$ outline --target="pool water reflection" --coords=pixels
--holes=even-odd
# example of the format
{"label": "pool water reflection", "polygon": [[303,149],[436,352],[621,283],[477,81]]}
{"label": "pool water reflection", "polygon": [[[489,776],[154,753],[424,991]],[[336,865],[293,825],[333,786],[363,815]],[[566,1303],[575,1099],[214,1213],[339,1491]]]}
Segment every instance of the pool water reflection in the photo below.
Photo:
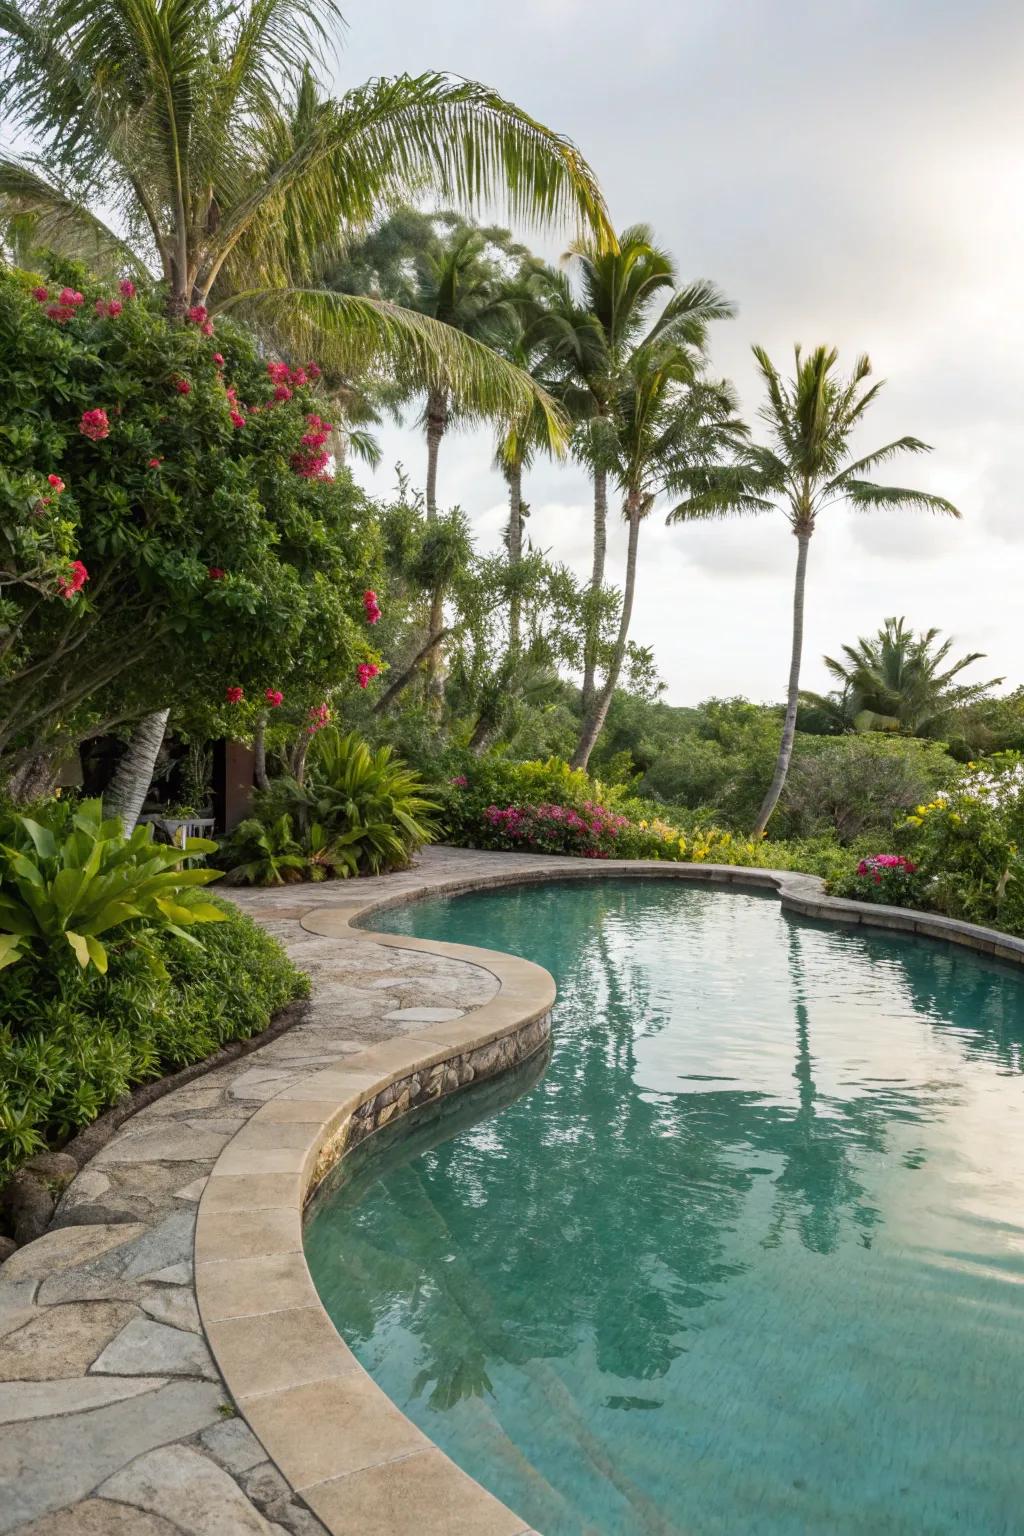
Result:
{"label": "pool water reflection", "polygon": [[966,952],[899,936],[855,934],[784,916],[774,898],[660,882],[610,880],[483,893],[386,912],[373,926],[514,951],[549,968],[558,984],[553,1060],[538,1082],[492,1085],[447,1105],[443,1118],[374,1142],[315,1205],[306,1250],[320,1294],[343,1335],[387,1393],[458,1462],[546,1536],[947,1533],[995,1536],[1024,1529],[1019,1433],[1024,1334],[1021,1174],[1024,1170],[1024,977]]}

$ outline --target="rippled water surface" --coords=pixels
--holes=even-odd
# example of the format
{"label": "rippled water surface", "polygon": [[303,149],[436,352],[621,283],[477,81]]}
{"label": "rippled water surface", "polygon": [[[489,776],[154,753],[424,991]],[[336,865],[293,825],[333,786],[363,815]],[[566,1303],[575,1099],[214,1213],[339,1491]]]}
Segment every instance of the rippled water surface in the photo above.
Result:
{"label": "rippled water surface", "polygon": [[1024,1290],[1024,982],[1009,970],[922,940],[855,935],[783,916],[774,898],[665,883],[613,881],[506,890],[407,907],[374,920],[378,927],[509,950],[546,965],[559,983],[554,1056],[542,1077],[464,1094],[413,1132],[375,1138],[315,1209],[306,1251],[320,1292],[338,1327],[385,1391],[466,1469],[547,1536],[785,1536],[953,1532],[984,1536],[1024,1532]]}

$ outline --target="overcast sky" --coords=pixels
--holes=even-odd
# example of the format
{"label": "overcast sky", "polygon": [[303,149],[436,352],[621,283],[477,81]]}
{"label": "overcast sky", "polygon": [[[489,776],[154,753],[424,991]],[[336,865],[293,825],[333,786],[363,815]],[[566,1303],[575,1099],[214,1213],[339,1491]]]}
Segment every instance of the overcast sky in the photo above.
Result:
{"label": "overcast sky", "polygon": [[[1024,681],[1020,615],[1024,568],[1020,479],[1024,409],[1024,4],[935,0],[732,0],[648,0],[643,7],[593,0],[519,0],[514,4],[397,0],[370,6],[347,0],[349,32],[338,84],[406,70],[443,69],[484,81],[578,143],[601,179],[616,226],[645,220],[677,258],[683,277],[711,277],[739,305],[739,317],[713,332],[713,366],[734,379],[750,415],[759,403],[750,346],[760,342],[788,368],[794,341],[835,343],[846,363],[865,350],[888,383],[861,440],[865,448],[909,432],[934,445],[930,458],[900,460],[892,480],[935,490],[958,503],[961,523],[920,514],[827,514],[811,547],[804,681],[824,686],[820,657],[895,614],[953,633],[964,648],[988,652],[976,672]],[[670,703],[693,703],[711,694],[781,697],[787,670],[792,538],[780,517],[670,530],[656,511],[643,530],[634,639],[654,646]],[[529,476],[530,537],[583,574],[589,567],[590,499],[585,475],[573,465],[541,465]],[[483,547],[495,547],[506,508],[487,433],[454,435],[442,445],[438,486],[442,504],[463,506]],[[398,458],[422,485],[424,448],[415,430],[384,430],[382,468],[356,474],[380,495],[390,490]],[[611,543],[610,579],[620,575],[625,544],[617,519]],[[561,249],[558,236],[539,244],[553,256]]]}

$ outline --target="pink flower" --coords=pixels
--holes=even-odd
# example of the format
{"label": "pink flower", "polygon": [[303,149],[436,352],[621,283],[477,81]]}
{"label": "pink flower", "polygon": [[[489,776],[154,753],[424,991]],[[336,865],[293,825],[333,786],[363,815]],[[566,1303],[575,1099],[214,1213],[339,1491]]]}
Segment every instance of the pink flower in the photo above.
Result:
{"label": "pink flower", "polygon": [[275,387],[274,394],[274,400],[281,402],[286,402],[292,398],[292,391],[287,384],[281,383]]}
{"label": "pink flower", "polygon": [[356,669],[356,675],[359,687],[365,689],[371,679],[377,676],[379,672],[379,668],[374,663],[363,663],[358,665]]}
{"label": "pink flower", "polygon": [[88,570],[80,560],[76,560],[71,563],[69,575],[58,578],[57,587],[58,593],[63,599],[68,600],[78,593],[89,579]]}
{"label": "pink flower", "polygon": [[147,461],[147,468],[159,468],[162,462],[161,458],[153,457]]}
{"label": "pink flower", "polygon": [[118,300],[113,300],[107,301],[103,299],[97,299],[95,303],[95,311],[98,317],[109,317],[114,318],[121,314],[123,307],[122,303]]}
{"label": "pink flower", "polygon": [[205,306],[201,304],[191,306],[188,310],[186,318],[191,323],[201,326],[208,320],[208,312]]}
{"label": "pink flower", "polygon": [[47,301],[49,297],[48,288],[41,286],[36,288],[32,291],[32,295],[38,302],[43,303]]}
{"label": "pink flower", "polygon": [[273,383],[278,384],[287,382],[290,372],[288,365],[282,362],[269,362],[266,367],[266,371],[269,378]]}
{"label": "pink flower", "polygon": [[224,362],[224,356],[218,352],[213,354],[213,360],[217,366],[223,366]]}
{"label": "pink flower", "polygon": [[213,581],[219,581],[224,579],[226,572],[221,568],[211,565],[208,569],[208,578]]}
{"label": "pink flower", "polygon": [[295,473],[302,478],[313,479],[325,478],[324,471],[329,461],[329,454],[323,451],[314,452],[310,448],[292,455],[290,462]]}
{"label": "pink flower", "polygon": [[58,495],[64,491],[65,487],[65,482],[57,475],[52,473],[48,475],[48,483]]}
{"label": "pink flower", "polygon": [[368,624],[373,625],[379,621],[382,615],[376,593],[371,590],[366,590],[363,596],[364,613]]}
{"label": "pink flower", "polygon": [[284,695],[282,691],[269,687],[265,691],[265,699],[272,708],[278,708],[283,702]]}
{"label": "pink flower", "polygon": [[105,411],[99,408],[83,412],[80,420],[79,429],[81,434],[94,441],[100,440],[109,436],[110,428],[109,420]]}
{"label": "pink flower", "polygon": [[187,396],[191,391],[191,383],[186,379],[180,378],[175,381],[175,389],[180,395]]}
{"label": "pink flower", "polygon": [[208,320],[201,327],[201,333],[208,338],[214,334],[214,326],[212,322]]}
{"label": "pink flower", "polygon": [[461,774],[453,777],[449,781],[454,787],[463,788],[467,787],[469,782],[466,775]]}
{"label": "pink flower", "polygon": [[64,324],[74,318],[76,311],[74,307],[63,305],[54,304],[47,306],[46,312],[47,316],[59,324]]}
{"label": "pink flower", "polygon": [[228,686],[225,691],[225,700],[233,704],[242,702],[244,699],[244,689],[240,686]]}
{"label": "pink flower", "polygon": [[133,299],[136,295],[136,287],[132,281],[126,279],[119,282],[119,290],[123,297],[129,300]]}
{"label": "pink flower", "polygon": [[331,712],[326,702],[322,703],[309,709],[308,716],[310,723],[307,727],[308,734],[314,734],[325,727],[331,720]]}
{"label": "pink flower", "polygon": [[230,420],[233,427],[237,429],[244,427],[246,418],[235,410],[230,411]]}
{"label": "pink flower", "polygon": [[309,362],[306,366],[306,371],[309,378],[314,380],[320,378],[322,371],[318,365],[314,362]]}
{"label": "pink flower", "polygon": [[66,286],[61,292],[59,296],[59,303],[64,306],[77,308],[84,303],[84,298],[81,293]]}

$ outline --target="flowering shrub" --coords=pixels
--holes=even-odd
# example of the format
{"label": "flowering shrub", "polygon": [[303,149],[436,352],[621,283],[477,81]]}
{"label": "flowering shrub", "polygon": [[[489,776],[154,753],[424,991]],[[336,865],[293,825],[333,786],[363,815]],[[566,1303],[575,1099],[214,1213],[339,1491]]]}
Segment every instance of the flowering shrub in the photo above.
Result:
{"label": "flowering shrub", "polygon": [[617,840],[621,832],[628,824],[627,820],[602,806],[587,801],[579,811],[571,807],[547,804],[523,807],[490,805],[483,811],[483,820],[490,833],[487,846],[605,859],[618,853]]}
{"label": "flowering shrub", "polygon": [[918,906],[926,899],[925,884],[916,864],[906,857],[895,854],[875,853],[862,858],[857,864],[853,873],[847,873],[830,884],[832,894],[850,899],[895,906]]}
{"label": "flowering shrub", "polygon": [[928,905],[947,915],[1024,934],[1024,790],[1024,758],[1008,752],[977,764],[970,762],[953,783],[931,801],[917,806],[900,831],[909,849],[928,876]]}
{"label": "flowering shrub", "polygon": [[[300,716],[346,678],[355,689],[355,665],[375,666],[378,659],[366,646],[367,592],[373,591],[379,546],[372,506],[343,473],[335,483],[291,463],[294,456],[320,452],[325,431],[314,366],[266,363],[244,332],[221,320],[214,351],[202,317],[176,324],[165,315],[161,296],[93,281],[80,269],[66,263],[44,282],[9,269],[0,273],[0,588],[0,781],[23,760],[169,703],[180,721],[214,735],[250,731],[270,689],[283,691]],[[287,382],[289,400],[273,399],[279,383]],[[227,685],[244,692],[229,704]]]}
{"label": "flowering shrub", "polygon": [[620,789],[609,788],[556,758],[541,762],[515,762],[503,759],[474,759],[437,789],[447,841],[460,846],[537,851],[591,857],[722,863],[762,867],[807,868],[826,874],[838,851],[828,839],[800,846],[798,851],[776,842],[755,842],[713,825],[670,825],[650,803],[626,799]]}

